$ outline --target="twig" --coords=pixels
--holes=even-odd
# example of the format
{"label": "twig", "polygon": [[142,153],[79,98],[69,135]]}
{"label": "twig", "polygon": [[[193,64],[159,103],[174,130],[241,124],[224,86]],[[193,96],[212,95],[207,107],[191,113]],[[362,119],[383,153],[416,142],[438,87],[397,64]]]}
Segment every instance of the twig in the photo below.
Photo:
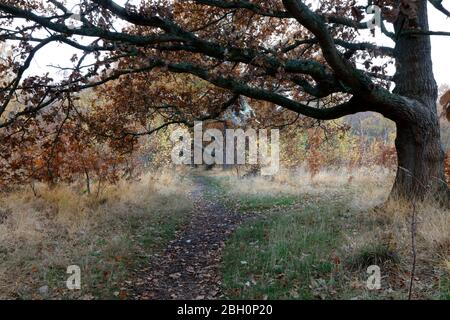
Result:
{"label": "twig", "polygon": [[[412,300],[412,294],[413,286],[415,275],[417,258],[416,239],[417,229],[416,208],[417,198],[413,196],[412,203],[411,226],[411,240],[412,262],[412,266],[411,273],[409,290],[408,295],[408,300]],[[411,173],[408,169],[401,167],[398,169],[405,171],[407,175],[408,175],[417,182],[419,186],[423,188],[426,192],[429,189],[430,185],[425,185]]]}
{"label": "twig", "polygon": [[409,291],[408,296],[408,300],[412,299],[413,282],[414,282],[416,267],[417,254],[416,245],[416,233],[417,229],[416,214],[416,200],[413,200],[412,206],[413,212],[412,210],[411,221],[411,237],[412,259],[412,267],[410,281]]}

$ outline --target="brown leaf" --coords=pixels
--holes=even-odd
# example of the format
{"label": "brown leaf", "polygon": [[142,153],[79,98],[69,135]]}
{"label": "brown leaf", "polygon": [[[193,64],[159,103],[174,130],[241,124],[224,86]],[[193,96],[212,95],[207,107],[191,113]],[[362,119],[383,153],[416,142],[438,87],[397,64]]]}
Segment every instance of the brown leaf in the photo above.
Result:
{"label": "brown leaf", "polygon": [[450,104],[450,90],[448,90],[440,99],[439,103],[443,106],[448,106],[446,105]]}

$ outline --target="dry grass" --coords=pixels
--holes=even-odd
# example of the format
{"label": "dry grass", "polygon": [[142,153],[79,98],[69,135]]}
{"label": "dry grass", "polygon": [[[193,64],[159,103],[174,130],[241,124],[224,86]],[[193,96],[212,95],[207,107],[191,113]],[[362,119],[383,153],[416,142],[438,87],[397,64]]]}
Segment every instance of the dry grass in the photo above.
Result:
{"label": "dry grass", "polygon": [[[329,169],[320,172],[312,178],[308,172],[302,168],[294,171],[283,170],[271,179],[262,177],[240,178],[229,172],[214,172],[220,179],[221,183],[234,199],[245,197],[261,196],[282,197],[286,195],[297,196],[298,201],[306,203],[306,207],[315,205],[318,213],[320,208],[334,204],[333,215],[339,225],[344,241],[335,248],[349,269],[349,273],[343,277],[356,277],[367,278],[366,267],[374,262],[380,263],[383,272],[384,292],[373,294],[362,288],[362,293],[356,293],[361,298],[393,297],[400,298],[405,297],[411,266],[411,205],[405,202],[386,202],[395,174],[384,168],[362,168],[350,171]],[[447,293],[448,277],[447,261],[450,261],[450,211],[437,207],[431,200],[417,204],[417,250],[418,254],[417,273],[414,297],[419,298],[441,297]],[[302,214],[305,206],[295,205],[295,210]],[[286,207],[280,214],[293,210]],[[355,292],[348,292],[349,297],[354,297]],[[288,238],[284,233],[281,237]]]}
{"label": "dry grass", "polygon": [[[160,244],[167,240],[190,211],[192,207],[187,195],[190,185],[189,181],[173,174],[163,172],[156,176],[149,174],[141,177],[139,181],[122,181],[118,184],[105,186],[99,194],[88,195],[80,193],[72,186],[59,186],[51,190],[43,185],[37,186],[38,198],[29,189],[23,189],[3,196],[0,205],[0,298],[104,298],[113,297],[115,292],[120,289],[120,283],[127,275],[127,269],[133,265],[140,256],[148,256]],[[73,264],[79,265],[82,270],[83,291],[70,292],[65,289],[66,267]],[[173,201],[174,197],[182,201]]]}
{"label": "dry grass", "polygon": [[[148,258],[170,238],[193,206],[185,194],[191,187],[188,179],[170,172],[162,172],[156,176],[151,174],[141,177],[140,181],[122,182],[114,186],[106,186],[98,196],[78,193],[73,187],[63,186],[50,190],[43,186],[38,187],[38,198],[26,189],[5,195],[0,202],[0,298],[109,298],[121,293],[121,285],[140,258]],[[354,170],[334,169],[323,170],[313,177],[303,167],[294,171],[284,170],[272,178],[263,177],[239,178],[234,171],[212,171],[221,195],[229,198],[232,205],[239,201],[243,202],[241,208],[273,211],[275,207],[284,208],[275,212],[268,224],[264,219],[247,229],[250,238],[245,237],[245,246],[254,242],[251,237],[259,230],[262,242],[271,233],[270,239],[281,245],[280,252],[287,259],[297,259],[284,254],[299,244],[297,237],[307,233],[297,233],[299,227],[322,239],[325,247],[350,267],[341,274],[334,274],[336,281],[329,285],[338,291],[342,284],[340,297],[353,298],[405,297],[410,267],[411,241],[410,223],[411,207],[408,203],[391,202],[381,207],[375,208],[386,201],[395,174],[382,168],[363,168]],[[438,208],[430,202],[417,204],[417,241],[418,263],[415,298],[442,297],[450,286],[446,261],[450,261],[450,211]],[[374,262],[382,264],[383,293],[367,291],[362,284],[367,277],[365,266]],[[66,267],[77,263],[82,269],[83,291],[71,292],[65,289]],[[296,249],[314,253],[316,241],[312,241],[312,247]],[[38,289],[45,285],[49,286],[48,293],[39,293]],[[332,226],[336,233],[321,232]],[[242,269],[240,257],[237,261],[237,271]],[[330,263],[325,256],[324,273]],[[354,278],[358,285],[351,289]],[[329,254],[322,247],[322,254]],[[264,258],[261,263],[271,262]]]}
{"label": "dry grass", "polygon": [[[395,292],[405,291],[410,281],[410,273],[412,266],[411,222],[413,209],[410,203],[387,202],[383,207],[356,213],[354,226],[346,234],[347,241],[343,249],[349,257],[350,265],[355,260],[359,260],[368,254],[376,254],[381,251],[400,259],[386,259],[385,263],[380,266],[384,272],[386,288]],[[440,208],[431,202],[417,203],[416,213],[417,225],[416,239],[417,267],[413,293],[413,297],[417,299],[450,297],[449,274],[450,270],[445,262],[450,261],[450,210]]]}
{"label": "dry grass", "polygon": [[[230,192],[235,194],[256,195],[274,195],[278,194],[299,195],[309,194],[327,198],[328,195],[333,196],[349,190],[357,189],[357,194],[355,197],[353,205],[359,209],[366,209],[378,204],[386,200],[388,191],[385,187],[393,182],[394,177],[393,173],[386,169],[381,167],[361,168],[351,170],[344,168],[331,168],[322,170],[312,177],[305,167],[301,167],[295,170],[281,169],[278,174],[272,177],[264,177],[258,176],[254,177],[242,178],[238,177],[234,171],[215,171],[213,175],[226,178],[223,182]],[[370,203],[366,201],[370,199]]]}

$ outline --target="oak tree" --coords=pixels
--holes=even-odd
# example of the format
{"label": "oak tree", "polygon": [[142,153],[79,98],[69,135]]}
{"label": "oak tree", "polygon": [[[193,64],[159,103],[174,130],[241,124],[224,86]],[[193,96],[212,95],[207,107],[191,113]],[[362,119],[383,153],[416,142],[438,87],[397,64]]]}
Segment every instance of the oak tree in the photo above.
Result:
{"label": "oak tree", "polygon": [[[327,0],[322,1],[294,0],[164,0],[128,1],[123,6],[111,0],[76,1],[77,7],[73,9],[74,1],[3,0],[0,4],[0,39],[13,45],[14,55],[0,62],[0,111],[2,115],[0,127],[5,128],[34,116],[54,105],[70,93],[98,86],[111,98],[113,108],[117,108],[116,119],[123,124],[108,129],[108,119],[99,116],[98,131],[121,138],[140,136],[176,123],[191,124],[193,120],[215,118],[225,112],[244,96],[255,102],[256,110],[263,110],[268,121],[287,110],[290,120],[307,117],[319,120],[331,120],[360,112],[374,111],[395,122],[397,129],[396,142],[398,169],[391,196],[414,197],[430,192],[449,204],[449,193],[444,172],[444,152],[440,141],[439,116],[436,107],[438,88],[433,75],[430,37],[435,35],[450,36],[447,30],[429,30],[428,5],[432,5],[449,18],[450,10],[441,0]],[[52,43],[61,43],[78,50],[64,80],[54,80],[49,74],[28,74],[27,70],[37,52]],[[372,16],[365,13],[375,5],[382,9],[379,24],[382,33],[395,46],[379,46],[359,35],[372,29]],[[153,85],[174,74],[182,74],[185,80],[175,88]],[[166,121],[150,128],[146,119],[156,114]],[[135,132],[126,123],[139,122],[147,129]],[[390,64],[395,64],[395,73],[389,74]],[[19,101],[23,108],[12,107]]]}

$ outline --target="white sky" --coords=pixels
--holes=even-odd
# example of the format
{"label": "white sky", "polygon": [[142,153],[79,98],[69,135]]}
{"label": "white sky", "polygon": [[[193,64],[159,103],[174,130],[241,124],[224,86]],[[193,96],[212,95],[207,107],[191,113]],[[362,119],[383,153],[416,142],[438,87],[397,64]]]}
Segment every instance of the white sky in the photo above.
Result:
{"label": "white sky", "polygon": [[[35,56],[32,67],[29,72],[46,72],[50,69],[46,66],[51,65],[70,66],[68,62],[72,55],[77,51],[63,44],[52,44],[47,46],[43,49]],[[450,64],[448,54],[450,54],[450,36],[432,36],[432,56],[435,76],[439,85],[445,83],[450,84]],[[430,29],[436,31],[450,31],[450,20],[430,5],[429,11]],[[375,42],[380,45],[388,45],[392,46],[392,41],[385,37],[380,35],[379,31],[375,38],[367,34],[363,35],[363,40],[368,41]],[[127,1],[123,0],[116,0],[117,3],[122,5]],[[444,5],[450,6],[450,0],[444,0]],[[74,3],[76,0],[69,0],[68,3]]]}
{"label": "white sky", "polygon": [[[450,84],[450,64],[449,59],[446,55],[450,53],[450,36],[432,36],[432,58],[434,67],[434,71],[436,79],[439,84]],[[436,9],[430,5],[429,16],[430,30],[445,31],[450,31],[450,19],[446,17]],[[444,0],[443,3],[448,8],[450,4],[450,0]]]}

